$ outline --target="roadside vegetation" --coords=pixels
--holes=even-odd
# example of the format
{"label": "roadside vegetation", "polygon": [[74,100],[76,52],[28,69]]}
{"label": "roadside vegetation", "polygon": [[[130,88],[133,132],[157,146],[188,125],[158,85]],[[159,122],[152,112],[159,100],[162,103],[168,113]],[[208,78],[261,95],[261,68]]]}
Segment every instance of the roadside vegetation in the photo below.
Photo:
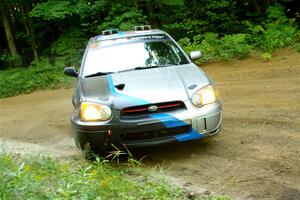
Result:
{"label": "roadside vegetation", "polygon": [[290,19],[285,16],[283,8],[277,5],[269,7],[266,11],[266,20],[255,24],[253,22],[246,20],[242,22],[245,26],[245,33],[228,34],[221,36],[221,34],[209,32],[195,36],[191,39],[186,37],[179,40],[179,42],[187,53],[195,49],[199,49],[204,53],[204,57],[198,61],[204,63],[212,61],[218,61],[227,60],[233,58],[244,58],[248,56],[252,53],[258,54],[264,60],[271,60],[272,54],[275,50],[289,46],[293,46],[297,52],[300,52],[299,46],[300,44],[300,34],[299,25],[295,24],[295,18]]}
{"label": "roadside vegetation", "polygon": [[174,186],[172,186],[164,180],[153,180],[149,174],[142,173],[138,168],[122,167],[113,167],[104,160],[98,159],[93,162],[81,161],[63,162],[46,157],[34,157],[25,159],[18,156],[14,156],[2,153],[0,156],[0,176],[1,180],[0,185],[0,199],[28,199],[119,199],[130,199],[134,198],[145,199],[185,199],[183,192]]}
{"label": "roadside vegetation", "polygon": [[299,28],[300,14],[300,8],[298,0],[264,0],[260,1],[252,0],[237,1],[233,0],[193,1],[177,0],[151,1],[135,0],[105,1],[67,0],[60,1],[52,0],[16,1],[0,0],[1,30],[6,30],[0,32],[0,97],[6,97],[29,92],[39,89],[52,88],[71,85],[72,79],[65,77],[62,72],[64,67],[69,66],[79,67],[84,48],[89,38],[100,34],[102,30],[113,28],[119,28],[119,30],[130,30],[136,25],[151,24],[153,28],[163,29],[176,39],[187,53],[193,50],[202,50],[204,57],[195,62],[199,64],[215,61],[220,61],[235,58],[243,58],[253,54],[260,56],[264,61],[272,58],[272,54],[275,50],[289,46],[293,46],[299,53],[300,49],[300,32]]}
{"label": "roadside vegetation", "polygon": [[38,62],[33,62],[30,67],[24,68],[12,68],[0,71],[0,97],[15,96],[13,95],[28,93],[38,89],[48,89],[60,87],[64,86],[67,87],[71,85],[72,79],[64,75],[62,71],[62,67],[57,63],[51,64],[47,58],[43,58]]}
{"label": "roadside vegetation", "polygon": [[[15,155],[10,155],[0,151],[0,199],[69,199],[188,199],[189,195],[177,186],[161,177],[144,171],[135,165],[118,165],[114,167],[106,160],[98,158],[92,162],[85,161],[81,159],[72,158],[69,162],[64,162],[47,157],[38,157],[38,156],[26,158]],[[229,198],[224,197],[204,196],[202,200],[229,200]]]}

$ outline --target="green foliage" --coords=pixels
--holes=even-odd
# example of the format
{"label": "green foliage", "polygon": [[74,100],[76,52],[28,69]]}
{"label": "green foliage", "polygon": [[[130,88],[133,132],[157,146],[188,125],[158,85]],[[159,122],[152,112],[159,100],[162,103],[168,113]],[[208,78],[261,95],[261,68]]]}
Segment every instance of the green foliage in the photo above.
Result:
{"label": "green foliage", "polygon": [[236,57],[241,58],[248,56],[252,49],[252,47],[247,43],[246,38],[247,34],[242,34],[226,35],[223,37],[219,38],[217,33],[208,33],[201,35],[195,36],[192,43],[188,38],[184,38],[178,41],[187,53],[191,52],[193,50],[202,50],[204,57],[198,61],[202,62],[225,60]]}
{"label": "green foliage", "polygon": [[[39,56],[45,56],[54,57],[62,56],[59,59],[71,64],[78,63],[78,50],[71,51],[68,47],[74,45],[75,49],[81,48],[82,42],[87,40],[92,36],[100,34],[102,30],[113,28],[118,28],[121,30],[127,30],[136,25],[149,24],[148,20],[152,23],[153,27],[165,30],[177,40],[186,37],[193,41],[194,36],[202,35],[208,32],[218,33],[220,36],[240,34],[247,34],[252,35],[247,38],[249,45],[262,48],[263,52],[270,52],[278,48],[294,43],[294,33],[296,28],[297,19],[290,19],[286,17],[284,12],[289,7],[282,7],[279,3],[283,5],[297,5],[296,0],[279,0],[275,2],[264,0],[261,5],[256,5],[255,2],[247,0],[240,1],[232,0],[204,0],[200,1],[174,0],[155,0],[151,1],[121,0],[116,1],[102,0],[89,1],[87,0],[34,0],[29,2],[25,1],[5,1],[11,18],[12,30],[15,30],[14,37],[24,65],[28,66],[33,59],[33,55],[37,54],[35,50],[37,48]],[[2,60],[1,65],[6,65],[3,68],[17,64],[2,56]],[[290,6],[290,10],[289,15],[297,17],[298,10]],[[2,37],[1,45],[6,44],[5,37]],[[6,45],[1,53],[8,50]],[[283,36],[286,30],[288,37]]]}
{"label": "green foliage", "polygon": [[179,39],[185,37],[191,38],[196,35],[202,34],[206,32],[215,32],[231,34],[242,30],[242,23],[238,20],[238,16],[236,14],[238,10],[237,2],[233,0],[204,0],[202,1],[185,1],[184,5],[175,4],[171,5],[165,5],[163,10],[155,14],[155,15],[162,24],[162,28],[171,34],[175,39]]}
{"label": "green foliage", "polygon": [[63,19],[68,16],[71,15],[72,15],[73,11],[72,5],[70,1],[66,1],[50,0],[51,1],[44,2],[40,4],[37,4],[30,13],[31,16],[34,17],[40,18],[44,20],[58,20]]}
{"label": "green foliage", "polygon": [[204,57],[199,61],[202,62],[225,60],[236,57],[239,58],[243,58],[249,55],[254,48],[257,48],[263,52],[261,58],[268,61],[272,56],[272,52],[279,48],[294,44],[298,41],[300,41],[300,32],[294,23],[294,19],[289,19],[285,16],[283,8],[279,6],[271,6],[267,11],[268,23],[254,24],[249,21],[244,21],[243,23],[248,29],[249,33],[241,34],[224,35],[223,37],[219,37],[219,34],[206,32],[207,33],[194,36],[192,40],[186,37],[179,40],[179,42],[187,53],[191,52],[193,50],[202,50]]}
{"label": "green foliage", "polygon": [[298,39],[297,33],[299,33],[293,19],[289,19],[285,16],[284,11],[282,7],[277,5],[278,6],[271,6],[267,11],[267,15],[268,23],[264,23],[259,25],[255,25],[246,20],[245,24],[247,25],[251,35],[248,38],[248,42],[252,45],[260,49],[265,53],[267,53],[271,55],[274,50],[294,44]]}
{"label": "green foliage", "polygon": [[237,9],[236,6],[237,2],[232,0],[208,0],[210,1],[206,1],[206,5],[205,6],[207,11],[205,12],[206,14],[207,19],[210,23],[210,25],[214,24],[218,24],[219,25],[214,28],[215,27],[210,27],[210,29],[216,31],[221,32],[225,31],[229,33],[231,33],[235,32],[234,28],[238,27],[239,22],[236,15],[231,11],[235,11]]}
{"label": "green foliage", "polygon": [[106,161],[98,159],[91,163],[73,161],[70,163],[64,163],[45,157],[34,157],[27,159],[0,153],[0,199],[81,199],[186,199],[182,192],[177,188],[168,183],[162,178],[154,180],[150,174],[142,173],[138,168],[112,168]]}
{"label": "green foliage", "polygon": [[160,3],[171,6],[184,6],[185,2],[184,0],[159,0],[159,4]]}
{"label": "green foliage", "polygon": [[146,20],[146,16],[143,15],[142,12],[135,7],[129,8],[119,3],[114,3],[116,4],[112,4],[112,6],[108,15],[104,20],[104,22],[98,27],[99,31],[100,33],[100,31],[112,28],[118,28],[121,30],[132,30],[134,26],[139,25],[147,24]]}
{"label": "green foliage", "polygon": [[172,36],[172,37],[177,38],[179,38],[183,36],[186,37],[192,37],[195,35],[197,35],[205,31],[204,27],[208,25],[208,22],[206,21],[202,21],[193,19],[189,19],[187,18],[174,23],[169,24],[165,24],[162,28],[168,32],[173,33]]}
{"label": "green foliage", "polygon": [[64,61],[66,65],[79,67],[82,55],[83,55],[86,41],[87,43],[87,38],[84,38],[84,35],[81,30],[77,29],[76,29],[69,31],[63,35],[51,45],[51,52],[55,55],[60,56],[60,59]]}
{"label": "green foliage", "polygon": [[258,44],[260,48],[264,51],[268,52],[272,52],[277,49],[280,48],[290,45],[294,43],[296,38],[296,28],[290,25],[282,24],[269,24],[264,32],[262,37],[258,40]]}
{"label": "green foliage", "polygon": [[63,73],[63,67],[62,63],[57,63],[51,64],[47,58],[41,58],[39,62],[33,62],[31,67],[27,68],[14,68],[0,71],[0,97],[6,97],[15,95],[23,93],[28,93],[36,89],[55,88],[63,85],[68,86],[72,81],[72,79],[67,77]]}
{"label": "green foliage", "polygon": [[[253,33],[251,37],[249,37],[249,42],[256,46],[256,47],[260,48],[265,52],[273,52],[276,48],[281,47],[283,47],[286,43],[287,45],[291,41],[291,37],[291,32],[293,36],[294,29],[295,28],[284,25],[273,26],[269,26],[265,29],[262,28],[262,26],[257,26],[257,25],[253,27]],[[287,35],[289,37],[285,37],[285,32],[283,31],[284,29],[288,29]]]}
{"label": "green foliage", "polygon": [[77,3],[73,3],[75,7],[74,12],[75,13],[79,15],[81,19],[89,18],[92,16],[99,14],[99,12],[103,11],[108,2],[109,1],[102,0],[94,1],[92,2],[84,0],[79,0],[75,2]]}
{"label": "green foliage", "polygon": [[[16,66],[20,66],[22,62],[22,58],[18,55],[19,56],[12,56],[9,54],[7,53],[9,52],[5,52],[1,55],[0,56],[0,61],[4,62],[5,64],[5,66],[12,67]],[[0,66],[0,70],[2,67],[3,66]]]}
{"label": "green foliage", "polygon": [[267,19],[276,20],[280,20],[278,21],[284,22],[288,20],[288,19],[285,15],[284,11],[284,7],[280,6],[282,5],[277,4],[276,6],[270,6],[267,10]]}
{"label": "green foliage", "polygon": [[246,34],[235,34],[233,35],[225,35],[222,39],[222,43],[220,51],[220,57],[229,58],[235,57],[239,58],[243,58],[249,55],[249,54],[253,47],[246,43]]}
{"label": "green foliage", "polygon": [[[204,57],[197,62],[205,62],[231,59],[235,57],[242,58],[250,54],[254,50],[262,53],[261,58],[265,60],[271,59],[274,50],[290,45],[294,45],[295,49],[299,49],[300,36],[299,23],[296,19],[285,17],[285,8],[278,4],[272,5],[267,4],[263,6],[256,7],[252,1],[218,0],[189,1],[165,0],[143,1],[121,0],[116,1],[102,0],[91,1],[85,0],[48,0],[42,1],[34,0],[31,4],[26,1],[5,1],[11,15],[12,30],[16,30],[14,36],[20,57],[11,57],[7,46],[0,50],[0,69],[9,69],[5,71],[0,71],[0,96],[3,97],[32,91],[36,89],[56,87],[70,81],[62,73],[62,66],[79,66],[85,44],[91,36],[98,35],[105,29],[116,28],[123,30],[129,30],[136,25],[148,24],[148,20],[156,27],[166,31],[179,42],[187,53],[193,50],[202,50]],[[39,62],[30,63],[36,53],[42,57]],[[1,37],[0,45],[6,44],[5,37]],[[22,65],[28,68],[10,69]],[[275,1],[279,3],[288,0]]]}

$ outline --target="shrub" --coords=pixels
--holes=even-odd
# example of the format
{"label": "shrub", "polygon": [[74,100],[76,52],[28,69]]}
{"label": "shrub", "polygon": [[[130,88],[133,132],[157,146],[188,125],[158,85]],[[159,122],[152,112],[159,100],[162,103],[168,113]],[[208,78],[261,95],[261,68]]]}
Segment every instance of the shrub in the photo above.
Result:
{"label": "shrub", "polygon": [[250,34],[247,38],[249,44],[258,48],[262,50],[265,56],[267,52],[270,56],[274,50],[288,46],[293,44],[299,39],[298,35],[299,31],[294,23],[294,19],[288,19],[285,15],[283,8],[279,5],[275,6],[270,6],[267,11],[267,18],[266,23],[261,24],[257,25],[254,25],[248,21],[244,22],[248,27]]}
{"label": "shrub", "polygon": [[56,59],[58,59],[66,65],[79,67],[80,65],[81,57],[84,51],[86,41],[88,40],[82,35],[84,35],[80,30],[76,29],[70,31],[68,31],[52,44],[51,48],[51,52],[55,55],[60,57],[56,57]]}
{"label": "shrub", "polygon": [[9,67],[21,66],[22,60],[22,59],[19,55],[14,57],[10,55],[7,51],[4,51],[0,57],[0,62],[1,60],[4,64],[3,65],[4,67],[0,66],[0,70],[5,67]]}
{"label": "shrub", "polygon": [[267,24],[265,29],[262,29],[261,33],[254,34],[251,36],[250,41],[253,42],[253,45],[259,48],[264,52],[268,52],[271,53],[275,50],[279,48],[286,47],[286,46],[294,44],[296,41],[297,36],[296,35],[297,29],[290,24],[285,24],[277,23],[273,23]]}
{"label": "shrub", "polygon": [[64,85],[69,85],[72,81],[72,79],[67,77],[63,73],[63,67],[65,66],[60,64],[62,63],[57,63],[51,64],[47,58],[42,58],[37,62],[33,62],[31,66],[27,68],[16,68],[4,70],[0,70],[0,97],[6,97],[15,95],[23,93],[28,93],[32,91],[37,89],[54,88]]}
{"label": "shrub", "polygon": [[191,52],[193,50],[201,50],[205,56],[201,60],[201,62],[206,62],[214,60],[226,60],[235,57],[242,58],[247,56],[251,52],[252,48],[249,44],[247,44],[246,38],[247,34],[240,34],[226,35],[220,39],[217,33],[207,33],[203,35],[199,35],[195,36],[192,43],[188,38],[184,38],[178,41],[182,45],[184,49],[187,53]]}
{"label": "shrub", "polygon": [[[226,60],[234,57],[241,58],[248,56],[254,48],[262,51],[261,57],[265,60],[271,59],[273,51],[277,49],[292,45],[300,41],[300,32],[295,23],[294,24],[295,19],[288,19],[285,15],[283,8],[278,5],[274,6],[270,6],[267,11],[267,19],[265,23],[259,24],[254,24],[249,21],[243,21],[243,25],[249,28],[244,33],[220,36],[216,33],[206,33],[197,35],[192,39],[186,37],[179,40],[180,44],[187,53],[191,52],[193,50],[202,50],[204,57],[198,62],[202,62]],[[295,45],[295,49],[297,50],[298,45]]]}

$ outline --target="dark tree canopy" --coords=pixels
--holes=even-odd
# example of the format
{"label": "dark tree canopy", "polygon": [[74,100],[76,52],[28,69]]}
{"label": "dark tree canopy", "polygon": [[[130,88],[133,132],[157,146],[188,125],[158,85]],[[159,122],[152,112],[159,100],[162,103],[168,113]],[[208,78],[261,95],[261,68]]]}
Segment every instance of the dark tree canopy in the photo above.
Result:
{"label": "dark tree canopy", "polygon": [[[264,25],[268,19],[276,18],[283,19],[286,15],[290,19],[294,19],[295,23],[299,25],[300,17],[300,4],[298,0],[181,0],[67,0],[0,0],[1,23],[0,40],[0,69],[19,65],[28,66],[33,60],[38,61],[41,56],[45,56],[51,59],[61,59],[66,64],[78,63],[83,48],[86,42],[90,37],[100,34],[102,30],[113,28],[118,28],[122,30],[127,30],[136,25],[151,24],[153,27],[165,30],[171,34],[175,39],[188,38],[195,40],[195,36],[210,32],[216,33],[220,36],[224,35],[240,33],[244,34],[249,33],[254,30],[255,25]],[[251,24],[252,30],[248,29]],[[260,27],[256,27],[258,31]],[[273,10],[270,11],[271,6]]]}

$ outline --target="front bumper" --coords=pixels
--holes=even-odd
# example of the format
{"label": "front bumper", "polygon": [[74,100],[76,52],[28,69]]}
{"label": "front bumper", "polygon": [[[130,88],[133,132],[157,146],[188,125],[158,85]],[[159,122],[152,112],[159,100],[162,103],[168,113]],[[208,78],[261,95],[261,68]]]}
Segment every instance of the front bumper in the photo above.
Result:
{"label": "front bumper", "polygon": [[78,147],[82,149],[87,148],[98,151],[97,150],[111,149],[113,143],[117,148],[122,148],[124,145],[129,148],[134,148],[145,147],[167,143],[176,142],[181,142],[199,139],[208,136],[217,134],[220,130],[222,118],[222,107],[220,101],[198,108],[194,107],[188,100],[185,104],[187,109],[165,113],[159,113],[146,116],[141,116],[137,118],[129,119],[120,119],[120,111],[114,111],[112,119],[108,122],[84,122],[73,116],[71,120],[72,126],[75,133],[75,141]]}

